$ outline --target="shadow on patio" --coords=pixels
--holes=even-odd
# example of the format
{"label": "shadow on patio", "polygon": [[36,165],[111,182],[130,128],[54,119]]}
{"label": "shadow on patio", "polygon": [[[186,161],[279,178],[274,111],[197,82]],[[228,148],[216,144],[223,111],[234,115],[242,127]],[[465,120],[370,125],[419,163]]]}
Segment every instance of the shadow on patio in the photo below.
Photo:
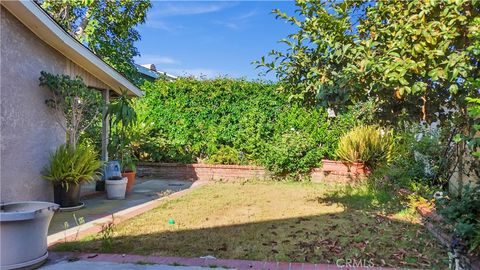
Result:
{"label": "shadow on patio", "polygon": [[[189,188],[194,183],[190,181],[174,180],[159,180],[152,178],[139,178],[131,191],[124,200],[108,200],[105,193],[100,193],[84,196],[81,201],[85,203],[85,207],[79,210],[72,212],[56,212],[50,225],[48,234],[51,235],[62,231],[66,229],[65,223],[67,222],[69,228],[76,227],[79,219],[83,219],[86,223],[100,218],[105,217],[122,210],[150,201],[160,198],[174,192]],[[94,186],[95,183],[88,183],[90,184]]]}

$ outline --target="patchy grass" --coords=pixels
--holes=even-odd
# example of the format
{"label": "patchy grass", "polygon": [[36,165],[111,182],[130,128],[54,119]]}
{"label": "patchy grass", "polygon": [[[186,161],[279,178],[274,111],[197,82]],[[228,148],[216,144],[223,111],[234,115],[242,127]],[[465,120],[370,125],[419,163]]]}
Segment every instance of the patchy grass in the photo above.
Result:
{"label": "patchy grass", "polygon": [[[111,252],[151,255],[196,257],[210,255],[221,258],[307,262],[335,263],[337,259],[373,260],[375,265],[423,268],[445,268],[444,262],[447,257],[446,253],[421,225],[414,211],[404,204],[402,199],[383,191],[373,191],[363,186],[355,187],[329,186],[307,183],[261,182],[249,182],[245,183],[218,183],[202,187],[182,197],[166,202],[157,208],[116,226],[112,242]],[[97,235],[79,241],[56,246],[55,250],[71,251],[102,252],[102,241]],[[174,219],[175,224],[169,224],[169,219]]]}

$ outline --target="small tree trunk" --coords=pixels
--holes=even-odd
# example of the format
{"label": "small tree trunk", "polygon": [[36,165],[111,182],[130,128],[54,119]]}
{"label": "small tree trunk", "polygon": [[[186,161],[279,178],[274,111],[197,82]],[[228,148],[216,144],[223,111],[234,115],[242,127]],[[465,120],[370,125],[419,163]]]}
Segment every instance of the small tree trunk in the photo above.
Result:
{"label": "small tree trunk", "polygon": [[425,95],[421,97],[422,103],[423,101],[421,109],[422,111],[422,120],[426,122],[427,118],[427,114],[426,105],[427,102],[426,95]]}
{"label": "small tree trunk", "polygon": [[74,34],[77,39],[82,41],[83,39],[85,29],[89,22],[90,14],[89,15],[89,10],[87,7],[87,11],[86,11],[84,16],[81,20],[81,22],[75,31],[75,33]]}
{"label": "small tree trunk", "polygon": [[73,98],[72,111],[72,122],[71,124],[72,126],[69,138],[70,144],[73,148],[74,149],[76,149],[77,125],[76,106],[76,98],[77,97]]}

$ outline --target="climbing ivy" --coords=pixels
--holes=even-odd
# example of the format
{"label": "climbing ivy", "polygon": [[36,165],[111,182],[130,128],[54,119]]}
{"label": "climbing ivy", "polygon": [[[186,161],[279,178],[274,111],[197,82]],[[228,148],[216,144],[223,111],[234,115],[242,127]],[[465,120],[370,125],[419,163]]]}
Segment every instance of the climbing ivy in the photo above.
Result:
{"label": "climbing ivy", "polygon": [[288,95],[276,92],[277,84],[222,78],[211,80],[197,80],[190,78],[182,78],[173,82],[161,81],[144,83],[145,96],[135,102],[135,106],[139,121],[130,133],[136,146],[136,157],[140,160],[189,163],[198,162],[229,164],[253,164],[265,166],[273,172],[279,174],[306,172],[311,168],[319,165],[322,158],[333,158],[338,138],[346,131],[358,124],[368,120],[373,103],[359,105],[348,112],[329,119],[327,112],[322,108],[304,106],[295,102],[289,102]]}

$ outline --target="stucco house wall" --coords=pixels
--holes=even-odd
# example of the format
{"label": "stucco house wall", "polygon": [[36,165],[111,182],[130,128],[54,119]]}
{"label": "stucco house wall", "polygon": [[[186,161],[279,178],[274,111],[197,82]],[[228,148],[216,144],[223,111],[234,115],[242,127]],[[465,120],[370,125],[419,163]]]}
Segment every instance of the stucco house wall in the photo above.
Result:
{"label": "stucco house wall", "polygon": [[[474,187],[480,185],[480,178],[479,174],[480,170],[478,167],[474,167],[479,163],[474,163],[473,157],[471,153],[471,150],[467,149],[462,159],[463,168],[459,168],[461,163],[458,164],[449,180],[449,191],[453,194],[459,194],[461,190],[467,186]],[[480,138],[480,132],[477,132],[475,137]],[[457,163],[459,158],[461,158],[457,156]]]}
{"label": "stucco house wall", "polygon": [[[0,37],[1,45],[0,100],[1,114],[0,137],[1,152],[0,161],[0,202],[27,200],[36,200],[53,201],[53,192],[51,184],[41,178],[41,171],[48,162],[49,154],[65,141],[65,133],[55,120],[53,113],[45,104],[45,100],[49,97],[49,90],[39,86],[40,71],[45,71],[56,74],[76,75],[71,72],[75,71],[83,75],[88,75],[86,79],[93,82],[92,76],[40,39],[2,6],[0,16],[1,26]],[[96,80],[95,86],[99,87],[104,84]]]}

